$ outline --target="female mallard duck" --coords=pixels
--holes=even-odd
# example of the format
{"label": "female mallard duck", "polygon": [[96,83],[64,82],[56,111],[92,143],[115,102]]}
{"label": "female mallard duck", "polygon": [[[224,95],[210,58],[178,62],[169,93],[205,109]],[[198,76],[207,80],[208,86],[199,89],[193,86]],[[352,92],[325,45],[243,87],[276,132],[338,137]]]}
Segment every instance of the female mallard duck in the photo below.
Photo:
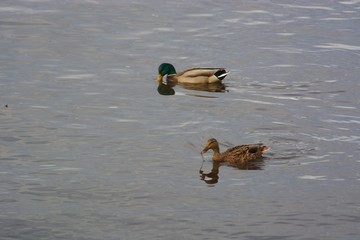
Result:
{"label": "female mallard duck", "polygon": [[216,161],[223,162],[227,162],[231,164],[236,164],[243,163],[245,162],[262,158],[262,153],[267,152],[270,148],[261,144],[240,145],[229,149],[222,153],[220,153],[219,146],[219,145],[216,139],[212,138],[208,140],[206,145],[204,149],[202,150],[201,154],[207,153],[206,152],[210,149],[214,150],[213,151],[213,160]]}
{"label": "female mallard duck", "polygon": [[167,81],[173,81],[181,83],[198,83],[200,84],[221,82],[228,74],[224,68],[192,68],[179,73],[177,73],[173,65],[169,63],[162,63],[158,69],[158,75],[157,80],[162,82],[162,78],[167,75]]}

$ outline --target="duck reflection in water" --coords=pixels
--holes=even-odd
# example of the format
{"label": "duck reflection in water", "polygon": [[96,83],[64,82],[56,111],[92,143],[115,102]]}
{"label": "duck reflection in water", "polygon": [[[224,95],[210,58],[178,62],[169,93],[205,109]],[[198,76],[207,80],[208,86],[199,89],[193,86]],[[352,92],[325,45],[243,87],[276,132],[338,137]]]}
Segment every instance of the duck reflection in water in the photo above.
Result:
{"label": "duck reflection in water", "polygon": [[199,171],[200,177],[201,180],[208,184],[215,184],[217,183],[219,178],[219,174],[220,162],[217,162],[213,161],[213,165],[211,171],[208,173],[204,173],[203,169],[202,171],[203,163]]}
{"label": "duck reflection in water", "polygon": [[159,94],[164,95],[174,95],[175,93],[174,86],[179,85],[181,86],[185,89],[200,91],[213,92],[226,92],[226,87],[223,83],[219,83],[199,84],[189,84],[187,83],[183,84],[181,83],[177,84],[172,82],[168,82],[164,83],[161,80],[159,83],[158,81],[158,86],[157,90]]}
{"label": "duck reflection in water", "polygon": [[174,91],[173,86],[165,84],[161,82],[160,81],[157,89],[157,90],[159,94],[164,95],[174,95],[175,93],[175,89]]}
{"label": "duck reflection in water", "polygon": [[240,163],[233,163],[235,164],[226,163],[218,161],[212,161],[212,167],[211,171],[207,173],[203,171],[202,167],[204,166],[202,165],[199,171],[200,177],[201,180],[208,184],[214,184],[218,183],[219,177],[219,170],[222,165],[226,165],[243,170],[263,170],[264,163],[264,159],[258,159],[250,162]]}

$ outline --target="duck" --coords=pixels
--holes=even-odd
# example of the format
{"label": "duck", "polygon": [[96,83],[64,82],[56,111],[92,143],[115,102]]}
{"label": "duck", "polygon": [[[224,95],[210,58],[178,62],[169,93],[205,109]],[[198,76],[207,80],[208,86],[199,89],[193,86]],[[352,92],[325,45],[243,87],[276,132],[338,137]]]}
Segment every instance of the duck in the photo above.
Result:
{"label": "duck", "polygon": [[218,141],[214,138],[210,138],[207,142],[204,149],[201,151],[201,155],[205,154],[209,149],[213,150],[213,161],[220,162],[227,162],[230,164],[240,164],[245,163],[249,161],[260,159],[262,158],[262,154],[270,150],[270,148],[260,143],[258,144],[253,144],[241,145],[233,147],[228,149],[224,152],[220,153],[219,145]]}
{"label": "duck", "polygon": [[167,81],[175,82],[180,83],[202,84],[213,83],[218,83],[222,81],[229,73],[223,68],[191,68],[183,71],[179,73],[176,72],[175,68],[172,64],[168,63],[162,63],[158,69],[158,74],[157,81],[162,82],[163,77],[167,74]]}

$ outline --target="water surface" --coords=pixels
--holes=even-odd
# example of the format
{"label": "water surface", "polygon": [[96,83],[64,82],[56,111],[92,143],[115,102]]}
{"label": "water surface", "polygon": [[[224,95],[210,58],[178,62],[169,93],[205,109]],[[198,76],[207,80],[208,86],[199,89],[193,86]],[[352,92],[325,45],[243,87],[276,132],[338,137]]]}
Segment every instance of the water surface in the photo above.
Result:
{"label": "water surface", "polygon": [[[156,0],[144,1],[22,1],[0,2],[0,122],[0,213],[0,239],[329,239],[358,239],[360,234],[359,203],[359,145],[360,141],[359,86],[360,37],[359,32],[359,1],[277,1],[189,1],[165,2]],[[225,67],[232,72],[224,80],[226,89],[218,91],[182,86],[167,89],[169,95],[159,94],[156,78],[158,64],[171,61],[178,71],[194,66]],[[209,137],[217,137],[222,149],[240,144],[261,142],[271,147],[266,159],[253,167],[239,169],[227,166],[214,166],[208,153],[202,168],[204,174],[213,173],[210,178],[199,173],[202,160],[200,152]]]}

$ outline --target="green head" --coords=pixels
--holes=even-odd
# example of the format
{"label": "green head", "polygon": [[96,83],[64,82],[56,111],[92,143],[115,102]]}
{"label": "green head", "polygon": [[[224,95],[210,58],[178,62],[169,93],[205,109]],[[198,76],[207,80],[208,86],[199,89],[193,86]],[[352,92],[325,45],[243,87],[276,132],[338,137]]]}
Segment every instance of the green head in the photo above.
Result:
{"label": "green head", "polygon": [[158,71],[158,81],[162,80],[162,77],[166,75],[176,74],[176,71],[173,65],[169,63],[163,63],[159,66]]}

